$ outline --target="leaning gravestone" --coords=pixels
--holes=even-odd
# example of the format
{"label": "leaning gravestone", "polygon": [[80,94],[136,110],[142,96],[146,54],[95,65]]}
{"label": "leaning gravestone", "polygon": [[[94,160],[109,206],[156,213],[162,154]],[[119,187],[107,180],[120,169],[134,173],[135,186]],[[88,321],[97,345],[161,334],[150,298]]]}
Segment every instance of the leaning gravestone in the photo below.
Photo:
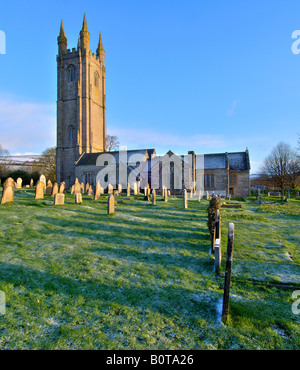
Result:
{"label": "leaning gravestone", "polygon": [[75,193],[75,204],[81,204],[82,202],[82,194],[80,193]]}
{"label": "leaning gravestone", "polygon": [[14,193],[15,183],[13,179],[11,178],[9,178],[4,182],[3,187],[3,191],[1,200],[1,204],[7,203],[10,202],[14,202]]}
{"label": "leaning gravestone", "polygon": [[107,214],[113,214],[115,211],[115,202],[113,194],[111,194],[108,196],[107,207]]}
{"label": "leaning gravestone", "polygon": [[61,193],[57,193],[56,195],[55,193],[54,200],[54,205],[63,205],[64,203],[65,198],[65,194]]}
{"label": "leaning gravestone", "polygon": [[60,194],[64,193],[65,189],[65,182],[62,182],[60,185],[59,189],[59,193],[62,193]]}
{"label": "leaning gravestone", "polygon": [[14,186],[18,189],[21,189],[22,187],[22,178],[18,178],[16,181],[16,186]]}
{"label": "leaning gravestone", "polygon": [[57,192],[58,194],[59,189],[58,184],[55,182],[53,186],[52,192],[51,196],[54,197]]}
{"label": "leaning gravestone", "polygon": [[44,193],[45,185],[43,181],[39,180],[36,186],[35,200],[36,199],[44,199]]}

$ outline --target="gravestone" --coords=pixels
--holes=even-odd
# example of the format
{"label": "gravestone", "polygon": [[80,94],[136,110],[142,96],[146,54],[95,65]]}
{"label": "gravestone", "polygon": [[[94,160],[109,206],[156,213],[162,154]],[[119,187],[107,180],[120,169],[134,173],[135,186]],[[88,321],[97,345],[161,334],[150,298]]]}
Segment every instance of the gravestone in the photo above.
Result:
{"label": "gravestone", "polygon": [[137,195],[138,191],[137,184],[135,181],[133,184],[133,187],[134,195]]}
{"label": "gravestone", "polygon": [[81,204],[82,202],[82,196],[81,192],[79,193],[75,193],[75,204]]}
{"label": "gravestone", "polygon": [[57,194],[59,190],[58,184],[55,182],[53,186],[52,192],[51,196],[54,197],[56,193]]}
{"label": "gravestone", "polygon": [[118,192],[119,194],[122,193],[122,184],[118,184]]}
{"label": "gravestone", "polygon": [[190,193],[190,199],[193,198],[193,190],[191,188]]}
{"label": "gravestone", "polygon": [[108,184],[108,194],[113,194],[113,190],[114,190],[112,185],[110,184]]}
{"label": "gravestone", "polygon": [[114,192],[114,197],[118,197],[119,193],[116,189]]}
{"label": "gravestone", "polygon": [[170,198],[171,194],[171,193],[169,189],[167,193]]}
{"label": "gravestone", "polygon": [[36,186],[35,200],[36,199],[44,199],[44,193],[45,185],[43,181],[39,180]]}
{"label": "gravestone", "polygon": [[91,185],[87,191],[86,195],[89,196],[93,196],[94,194],[94,192]]}
{"label": "gravestone", "polygon": [[85,187],[85,192],[87,192],[88,191],[90,187],[89,183],[87,183]]}
{"label": "gravestone", "polygon": [[39,179],[40,182],[41,180],[44,184],[44,185],[46,189],[46,177],[42,174]]}
{"label": "gravestone", "polygon": [[32,178],[30,181],[30,188],[33,188],[34,186],[34,182]]}
{"label": "gravestone", "polygon": [[168,202],[168,196],[167,189],[165,189],[164,194],[164,202]]}
{"label": "gravestone", "polygon": [[130,197],[131,193],[130,195],[130,185],[128,182],[127,189],[127,197]]}
{"label": "gravestone", "polygon": [[73,192],[74,194],[78,194],[80,193],[81,195],[81,191],[82,187],[80,183],[79,182],[78,178],[77,177],[74,184],[74,188]]}
{"label": "gravestone", "polygon": [[1,204],[7,203],[10,202],[14,202],[14,193],[15,183],[13,179],[11,178],[7,178],[3,185],[3,191],[1,200]]}
{"label": "gravestone", "polygon": [[148,194],[148,190],[146,186],[144,189],[144,196],[147,196]]}
{"label": "gravestone", "polygon": [[22,188],[22,178],[19,177],[16,181],[16,183],[15,187],[18,189]]}
{"label": "gravestone", "polygon": [[52,184],[53,183],[49,180],[48,179],[46,190],[46,194],[47,196],[51,196],[53,187]]}
{"label": "gravestone", "polygon": [[85,187],[83,182],[79,185],[81,185],[81,192],[83,195]]}
{"label": "gravestone", "polygon": [[65,190],[65,182],[62,182],[60,185],[59,189],[59,193],[63,194]]}
{"label": "gravestone", "polygon": [[99,182],[97,182],[95,189],[94,200],[98,200],[100,198],[101,192],[101,187]]}
{"label": "gravestone", "polygon": [[184,188],[183,195],[183,205],[184,209],[187,209],[188,207],[187,192],[186,188],[185,190]]}
{"label": "gravestone", "polygon": [[206,193],[206,199],[209,200],[210,198],[208,190]]}
{"label": "gravestone", "polygon": [[54,197],[54,205],[64,205],[65,195],[66,194],[60,193],[56,193]]}
{"label": "gravestone", "polygon": [[199,191],[199,196],[198,201],[201,202],[202,193],[200,189]]}
{"label": "gravestone", "polygon": [[152,205],[156,205],[156,193],[155,189],[153,189],[152,194]]}
{"label": "gravestone", "polygon": [[107,214],[113,214],[115,211],[115,200],[113,194],[111,194],[108,196],[107,207]]}
{"label": "gravestone", "polygon": [[74,194],[74,191],[75,185],[72,185],[71,190],[71,194]]}

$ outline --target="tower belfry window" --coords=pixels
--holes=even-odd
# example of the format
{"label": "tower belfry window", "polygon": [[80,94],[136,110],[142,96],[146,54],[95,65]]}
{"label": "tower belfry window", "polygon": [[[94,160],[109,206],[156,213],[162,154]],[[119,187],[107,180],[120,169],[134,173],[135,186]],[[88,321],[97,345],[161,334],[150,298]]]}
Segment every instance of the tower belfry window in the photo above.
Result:
{"label": "tower belfry window", "polygon": [[74,65],[72,65],[68,67],[68,81],[71,82],[76,80],[76,69]]}
{"label": "tower belfry window", "polygon": [[72,142],[74,141],[75,137],[75,130],[73,126],[69,126],[69,141]]}

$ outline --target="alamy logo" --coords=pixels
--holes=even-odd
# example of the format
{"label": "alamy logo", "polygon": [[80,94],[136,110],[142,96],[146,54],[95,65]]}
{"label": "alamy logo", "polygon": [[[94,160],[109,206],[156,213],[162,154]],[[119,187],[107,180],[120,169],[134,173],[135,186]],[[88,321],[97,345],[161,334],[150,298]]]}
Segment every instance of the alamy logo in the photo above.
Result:
{"label": "alamy logo", "polygon": [[6,36],[4,31],[0,30],[0,54],[6,54]]}
{"label": "alamy logo", "polygon": [[292,39],[296,39],[297,40],[292,43],[292,48],[291,46],[292,53],[296,55],[300,53],[300,48],[298,48],[298,47],[300,43],[300,30],[297,30],[293,31],[292,35]]}
{"label": "alamy logo", "polygon": [[0,291],[0,315],[4,315],[6,312],[6,306],[5,293],[2,291]]}

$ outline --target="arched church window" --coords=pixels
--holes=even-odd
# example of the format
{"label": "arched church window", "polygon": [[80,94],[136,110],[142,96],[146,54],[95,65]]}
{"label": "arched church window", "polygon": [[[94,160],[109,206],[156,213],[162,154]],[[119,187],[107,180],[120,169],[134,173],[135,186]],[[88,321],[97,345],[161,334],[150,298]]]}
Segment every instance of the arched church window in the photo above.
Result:
{"label": "arched church window", "polygon": [[73,126],[69,126],[69,141],[72,142],[74,141],[75,137],[75,128]]}
{"label": "arched church window", "polygon": [[76,80],[76,67],[74,65],[70,65],[67,70],[68,74],[68,81],[71,82]]}
{"label": "arched church window", "polygon": [[99,76],[98,72],[95,72],[94,77],[94,83],[95,87],[99,88]]}
{"label": "arched church window", "polygon": [[211,176],[211,181],[210,182],[211,188],[214,188],[215,186],[215,181],[213,173]]}

